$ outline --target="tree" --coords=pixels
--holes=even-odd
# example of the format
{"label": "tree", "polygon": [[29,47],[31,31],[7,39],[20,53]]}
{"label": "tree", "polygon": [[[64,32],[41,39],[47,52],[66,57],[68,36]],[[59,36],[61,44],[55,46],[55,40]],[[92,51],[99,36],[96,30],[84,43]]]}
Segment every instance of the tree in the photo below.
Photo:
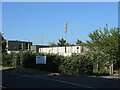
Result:
{"label": "tree", "polygon": [[55,44],[54,42],[50,42],[49,44],[51,47],[64,46],[76,46],[73,44],[69,44],[71,43],[66,42],[66,39],[65,41],[62,37],[60,40],[59,38],[59,43]]}
{"label": "tree", "polygon": [[68,43],[64,44],[67,46],[70,46],[70,44]]}
{"label": "tree", "polygon": [[117,37],[120,37],[119,30],[118,28],[112,28],[109,30],[108,31],[108,26],[107,24],[104,28],[104,31],[103,31],[100,29],[96,30],[89,34],[89,39],[90,37],[91,41],[87,41],[87,46],[94,57],[94,59],[98,62],[106,62],[113,63],[111,62],[117,63],[119,62],[120,64],[120,57],[119,55],[120,51],[118,47],[119,47],[119,38]]}
{"label": "tree", "polygon": [[2,33],[0,31],[0,40],[2,43],[1,42],[2,48],[2,53],[6,53],[6,40],[4,38]]}
{"label": "tree", "polygon": [[66,44],[66,39],[65,41],[62,37],[60,40],[59,38],[58,46],[65,46]]}
{"label": "tree", "polygon": [[77,39],[76,44],[77,45],[82,46],[86,46],[86,43],[83,43],[81,40]]}
{"label": "tree", "polygon": [[50,41],[49,45],[52,47],[54,47],[59,46],[53,42],[52,44]]}
{"label": "tree", "polygon": [[77,38],[76,45],[82,45],[82,41],[78,39]]}
{"label": "tree", "polygon": [[67,42],[65,45],[68,46],[75,46],[75,44],[71,44]]}

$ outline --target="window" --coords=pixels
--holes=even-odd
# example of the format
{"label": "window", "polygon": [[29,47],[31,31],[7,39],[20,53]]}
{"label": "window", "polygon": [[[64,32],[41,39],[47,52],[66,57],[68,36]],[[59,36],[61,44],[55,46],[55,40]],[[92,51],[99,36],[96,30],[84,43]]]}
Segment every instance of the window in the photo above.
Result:
{"label": "window", "polygon": [[26,48],[27,50],[28,48],[28,44],[27,42],[25,46]]}

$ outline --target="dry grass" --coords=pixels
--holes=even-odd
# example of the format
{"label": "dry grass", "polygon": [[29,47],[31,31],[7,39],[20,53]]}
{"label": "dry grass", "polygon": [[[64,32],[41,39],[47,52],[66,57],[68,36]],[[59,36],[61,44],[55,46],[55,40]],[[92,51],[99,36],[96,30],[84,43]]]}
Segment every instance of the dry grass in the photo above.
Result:
{"label": "dry grass", "polygon": [[12,67],[6,67],[0,66],[0,70],[6,70],[14,68]]}
{"label": "dry grass", "polygon": [[114,70],[115,75],[116,74],[120,74],[120,69],[116,70]]}

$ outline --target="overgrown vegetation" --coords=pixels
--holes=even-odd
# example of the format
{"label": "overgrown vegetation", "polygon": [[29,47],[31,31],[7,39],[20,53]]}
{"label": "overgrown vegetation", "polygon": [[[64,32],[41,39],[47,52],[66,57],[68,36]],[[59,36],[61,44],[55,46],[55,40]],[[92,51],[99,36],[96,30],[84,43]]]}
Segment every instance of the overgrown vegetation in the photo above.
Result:
{"label": "overgrown vegetation", "polygon": [[[18,67],[35,68],[46,71],[55,72],[59,72],[63,74],[72,75],[85,75],[90,74],[94,72],[101,73],[108,73],[108,69],[105,66],[105,64],[114,64],[114,69],[116,69],[116,70],[120,68],[120,48],[119,50],[120,44],[120,32],[119,28],[111,28],[109,32],[108,27],[107,24],[103,31],[101,29],[93,31],[93,32],[89,34],[91,41],[87,41],[87,43],[83,43],[82,41],[78,40],[77,40],[76,44],[79,45],[83,45],[87,47],[88,49],[88,51],[83,54],[69,56],[65,57],[60,55],[55,54],[51,54],[37,53],[36,54],[29,51],[25,52],[13,53],[9,54],[5,53],[2,54],[3,60],[3,66],[12,66],[17,68]],[[36,61],[36,57],[37,55],[41,56],[46,55],[47,57],[47,64],[38,64],[37,66]],[[62,39],[59,39],[59,41],[58,45],[51,43],[51,46],[63,46],[68,45],[68,46],[71,45],[67,43],[67,45],[66,44],[66,40]],[[3,40],[2,44],[5,45],[5,41]],[[4,50],[3,52],[5,52]]]}
{"label": "overgrown vegetation", "polygon": [[40,70],[53,72],[57,72],[65,74],[74,75],[84,75],[92,73],[92,64],[90,59],[84,55],[75,55],[67,57],[61,56],[62,55],[52,54],[46,54],[47,58],[47,64],[36,64],[36,55],[40,55],[40,56],[44,55],[43,53],[33,54],[34,53],[27,51],[29,52],[10,53],[12,54],[3,54],[3,66],[12,66],[16,68],[19,67],[31,68],[35,68]]}
{"label": "overgrown vegetation", "polygon": [[60,67],[60,71],[65,74],[74,75],[84,75],[91,74],[93,71],[93,65],[92,61],[87,54],[83,55],[73,55],[69,57],[65,57],[65,61],[64,59],[63,63],[61,63]]}
{"label": "overgrown vegetation", "polygon": [[[99,72],[101,67],[102,69],[105,63],[106,63],[110,64],[109,65],[113,63],[114,65],[114,69],[116,69],[120,68],[120,48],[119,50],[120,44],[120,32],[119,28],[110,28],[112,29],[108,30],[108,25],[105,26],[103,31],[100,29],[96,30],[89,34],[89,36],[91,40],[92,41],[87,41],[87,48],[89,48],[89,52],[90,52],[92,59],[93,57],[94,62],[96,62],[99,66],[98,65],[98,70]],[[105,70],[100,70],[103,71]]]}
{"label": "overgrown vegetation", "polygon": [[0,43],[1,41],[0,45],[2,45],[2,53],[6,53],[6,39],[4,38],[2,33],[0,31]]}

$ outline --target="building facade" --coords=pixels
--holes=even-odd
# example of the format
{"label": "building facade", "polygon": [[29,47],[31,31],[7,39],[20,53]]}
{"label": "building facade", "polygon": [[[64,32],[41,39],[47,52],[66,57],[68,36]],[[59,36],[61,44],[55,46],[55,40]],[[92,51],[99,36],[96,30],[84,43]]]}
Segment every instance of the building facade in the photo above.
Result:
{"label": "building facade", "polygon": [[14,52],[23,51],[31,50],[31,48],[32,42],[21,41],[17,41],[16,39],[16,41],[12,40],[7,40],[7,42],[6,49],[8,53]]}
{"label": "building facade", "polygon": [[65,47],[51,47],[43,48],[39,48],[39,52],[42,53],[52,53],[66,56],[71,56],[69,55],[75,54],[82,53],[80,54],[85,53],[83,52],[87,49],[83,46],[65,46],[67,47],[63,46]]}
{"label": "building facade", "polygon": [[6,49],[7,53],[15,52],[24,51],[29,51],[29,50],[33,52],[34,53],[50,53],[57,54],[65,56],[71,56],[73,54],[80,54],[84,53],[84,51],[88,50],[83,46],[68,46],[64,47],[66,46],[60,47],[53,47],[42,45],[32,45],[32,42],[21,41],[7,40],[7,42]]}
{"label": "building facade", "polygon": [[31,47],[31,51],[34,53],[39,53],[39,48],[45,48],[50,46],[40,45],[32,45]]}

